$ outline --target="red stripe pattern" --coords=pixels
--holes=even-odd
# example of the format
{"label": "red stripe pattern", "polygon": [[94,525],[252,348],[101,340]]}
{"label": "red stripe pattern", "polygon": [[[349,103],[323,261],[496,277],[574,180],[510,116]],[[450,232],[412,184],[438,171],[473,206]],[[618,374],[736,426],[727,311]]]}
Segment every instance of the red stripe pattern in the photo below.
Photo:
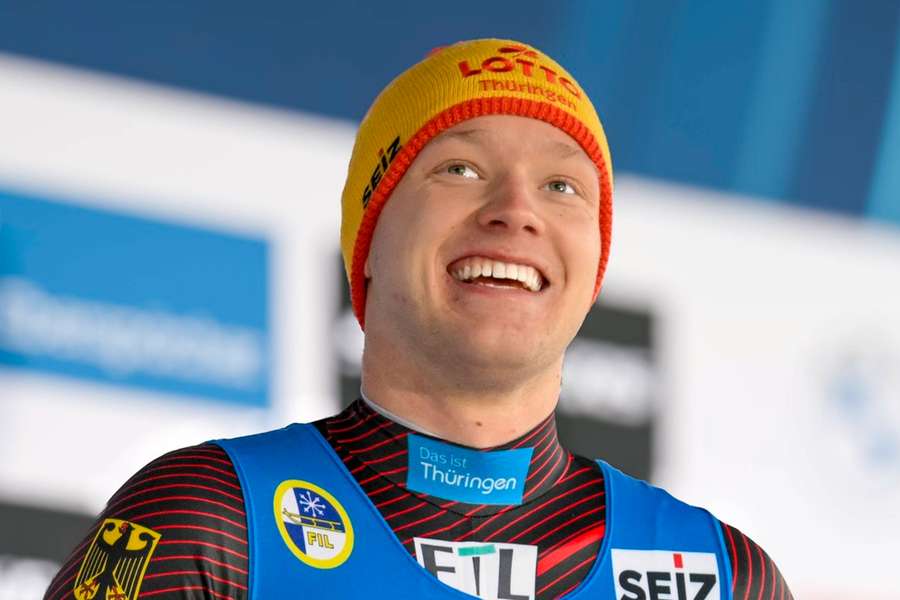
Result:
{"label": "red stripe pattern", "polygon": [[43,600],[74,599],[74,582],[82,561],[101,523],[107,518],[123,519],[148,527],[162,535],[145,573],[138,597],[183,598],[203,597],[227,600],[243,600],[247,598],[248,560],[247,530],[243,499],[236,474],[227,455],[217,446],[203,445],[169,453],[150,463],[129,480],[111,499],[84,541],[73,552],[47,590]]}
{"label": "red stripe pattern", "polygon": [[793,596],[777,566],[761,548],[739,530],[722,522],[721,525],[725,539],[725,545],[729,554],[733,574],[731,583],[734,600],[793,600]]}
{"label": "red stripe pattern", "polygon": [[605,525],[605,496],[602,472],[593,461],[572,455],[560,445],[552,415],[519,439],[490,450],[533,447],[532,460],[526,480],[523,504],[516,506],[476,505],[455,502],[406,490],[408,429],[374,412],[363,401],[357,401],[340,414],[316,424],[410,553],[415,556],[414,537],[421,537],[453,541],[480,541],[534,545],[538,547],[537,599],[557,598],[584,580],[594,562],[602,542]]}

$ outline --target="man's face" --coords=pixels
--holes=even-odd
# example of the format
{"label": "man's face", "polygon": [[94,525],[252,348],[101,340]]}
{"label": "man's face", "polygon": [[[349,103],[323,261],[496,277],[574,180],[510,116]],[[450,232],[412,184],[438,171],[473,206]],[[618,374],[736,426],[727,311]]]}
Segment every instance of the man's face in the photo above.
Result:
{"label": "man's face", "polygon": [[487,116],[468,120],[445,131],[425,146],[393,192],[377,222],[366,270],[369,280],[366,311],[366,335],[377,335],[400,347],[414,349],[418,360],[436,360],[450,369],[468,362],[478,366],[499,369],[546,368],[559,360],[584,319],[592,299],[600,253],[598,173],[595,166],[575,141],[557,128],[538,120],[512,116]]}

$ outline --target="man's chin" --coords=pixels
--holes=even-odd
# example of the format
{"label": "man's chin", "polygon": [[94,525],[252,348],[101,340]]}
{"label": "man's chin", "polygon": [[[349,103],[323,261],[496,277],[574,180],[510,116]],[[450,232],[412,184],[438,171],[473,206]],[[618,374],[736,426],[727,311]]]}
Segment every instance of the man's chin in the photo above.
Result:
{"label": "man's chin", "polygon": [[444,347],[448,353],[453,353],[453,358],[448,357],[448,362],[462,367],[464,363],[468,368],[479,371],[488,371],[493,370],[507,372],[519,370],[523,371],[532,371],[545,361],[548,350],[546,346],[546,336],[542,339],[534,333],[493,328],[487,328],[480,331],[465,331],[446,339]]}

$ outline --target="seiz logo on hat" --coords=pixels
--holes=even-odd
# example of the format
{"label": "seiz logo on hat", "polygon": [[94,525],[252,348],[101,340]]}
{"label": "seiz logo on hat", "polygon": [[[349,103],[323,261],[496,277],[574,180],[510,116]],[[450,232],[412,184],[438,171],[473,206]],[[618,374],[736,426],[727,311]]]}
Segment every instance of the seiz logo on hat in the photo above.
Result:
{"label": "seiz logo on hat", "polygon": [[560,85],[576,98],[581,98],[581,93],[571,80],[561,75],[555,70],[535,62],[540,57],[535,51],[520,45],[500,47],[498,51],[500,55],[491,56],[483,60],[479,68],[473,68],[467,60],[460,61],[457,66],[463,78],[478,75],[485,71],[493,73],[500,73],[518,71],[527,78],[542,77],[547,83]]}
{"label": "seiz logo on hat", "polygon": [[398,135],[387,147],[379,149],[377,162],[368,182],[362,194],[361,201],[363,208],[367,206],[372,194],[383,176],[387,172],[389,165],[393,162],[402,146]]}
{"label": "seiz logo on hat", "polygon": [[714,553],[669,551],[661,550],[628,550],[615,548],[611,550],[613,572],[617,600],[718,600],[720,596],[717,558]]}

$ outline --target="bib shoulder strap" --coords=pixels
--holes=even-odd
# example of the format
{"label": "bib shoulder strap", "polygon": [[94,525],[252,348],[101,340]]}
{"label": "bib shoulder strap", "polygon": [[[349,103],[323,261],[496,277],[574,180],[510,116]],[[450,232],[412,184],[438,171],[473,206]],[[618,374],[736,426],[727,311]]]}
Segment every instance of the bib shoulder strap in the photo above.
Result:
{"label": "bib shoulder strap", "polygon": [[273,494],[279,482],[296,469],[290,468],[291,464],[303,461],[316,465],[329,464],[329,458],[311,430],[314,426],[305,424],[292,424],[280,429],[242,437],[211,441],[227,451],[238,476],[245,505],[247,528],[249,565],[248,598],[252,600],[269,597],[279,591],[271,588],[279,578],[272,575],[279,571],[292,573],[289,579],[296,583],[316,584],[316,569],[296,569],[288,554],[278,551],[284,543],[276,537],[272,519]]}
{"label": "bib shoulder strap", "polygon": [[611,548],[642,550],[677,550],[691,552],[715,553],[722,582],[721,590],[722,598],[730,599],[732,574],[730,560],[719,520],[705,509],[688,504],[674,497],[666,491],[622,472],[603,461],[598,461],[605,477],[607,493],[607,542]]}

